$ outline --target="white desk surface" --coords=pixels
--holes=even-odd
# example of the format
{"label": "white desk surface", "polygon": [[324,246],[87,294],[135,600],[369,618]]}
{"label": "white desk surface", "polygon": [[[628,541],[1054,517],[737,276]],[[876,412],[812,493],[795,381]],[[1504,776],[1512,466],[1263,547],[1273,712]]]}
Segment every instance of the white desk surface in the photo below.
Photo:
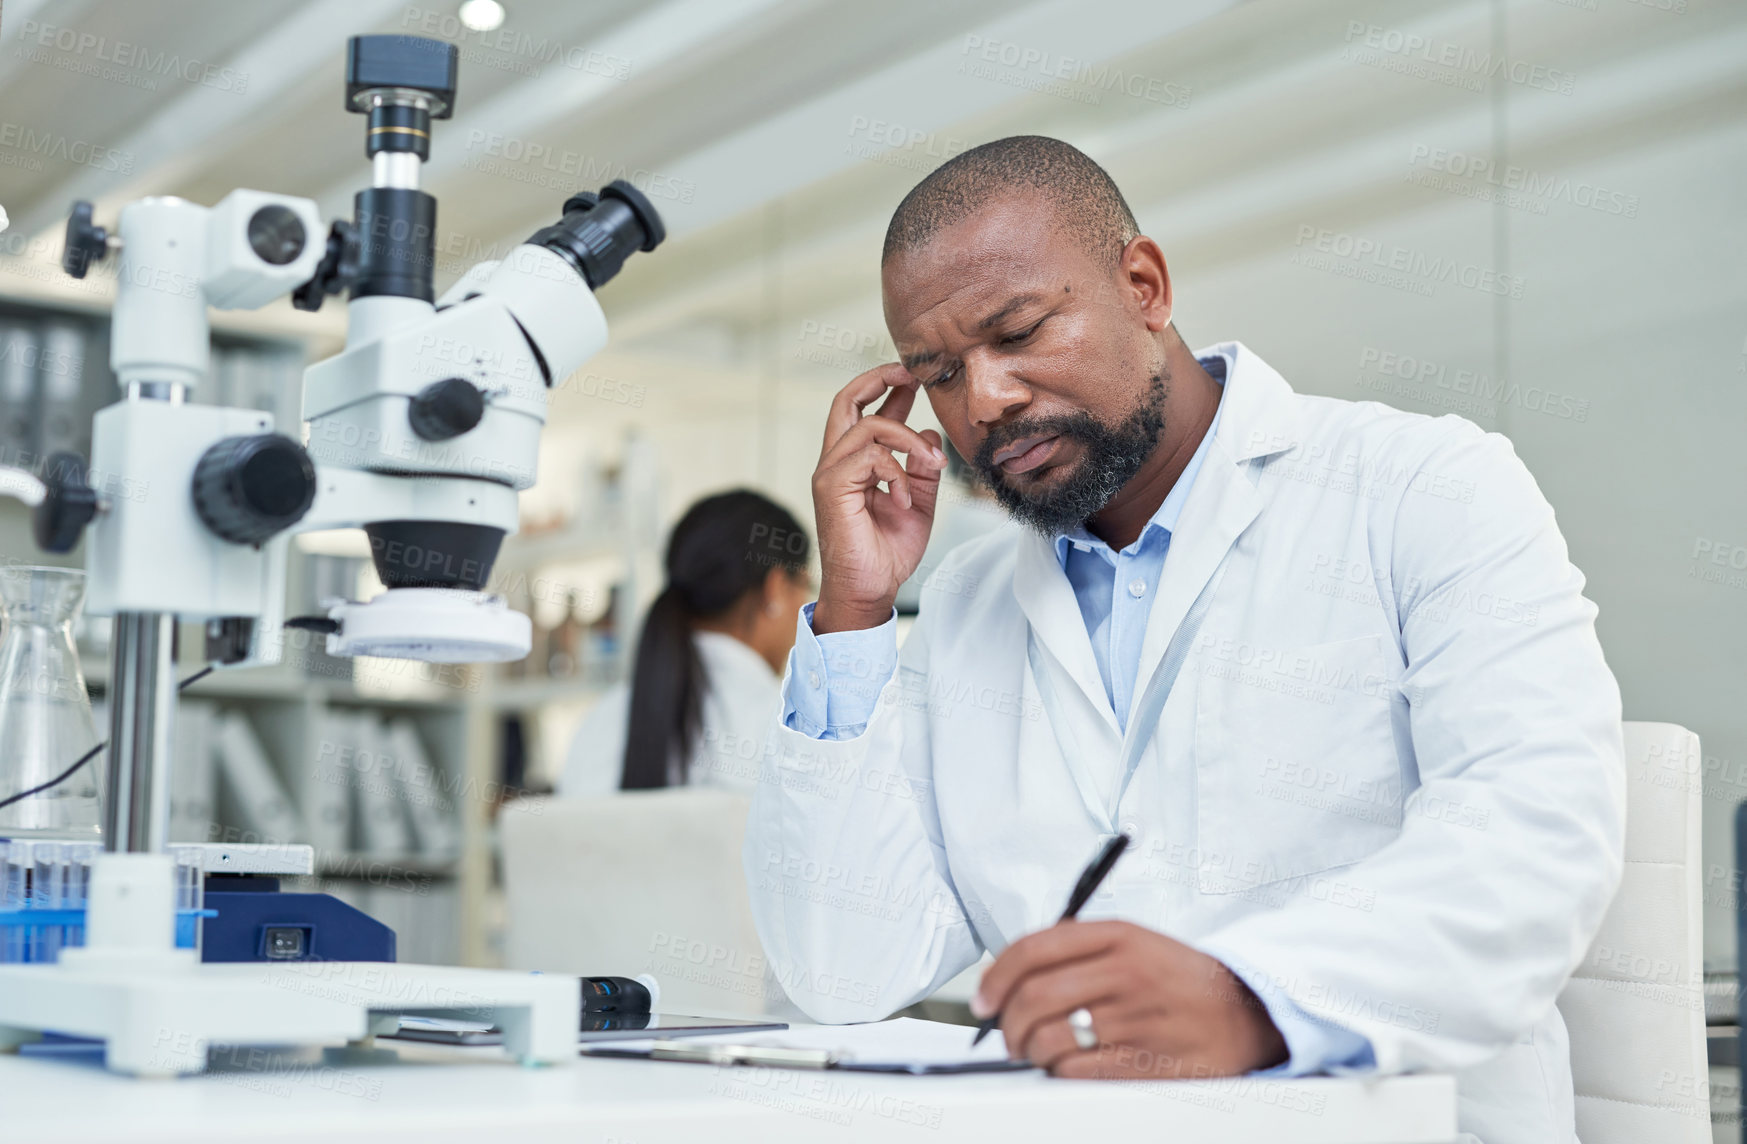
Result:
{"label": "white desk surface", "polygon": [[928,1077],[718,1067],[684,1063],[583,1059],[558,1067],[522,1068],[494,1048],[452,1048],[383,1040],[377,1050],[222,1050],[204,1075],[179,1079],[135,1080],[106,1073],[92,1053],[54,1058],[0,1055],[0,1136],[7,1144],[96,1142],[310,1141],[376,1144],[402,1139],[427,1144],[653,1144],[683,1142],[1043,1140],[1071,1144],[1100,1140],[1235,1144],[1446,1144],[1456,1135],[1454,1079],[1428,1075],[1372,1081],[1320,1078],[1295,1081],[1113,1082],[1055,1080],[1037,1072]]}

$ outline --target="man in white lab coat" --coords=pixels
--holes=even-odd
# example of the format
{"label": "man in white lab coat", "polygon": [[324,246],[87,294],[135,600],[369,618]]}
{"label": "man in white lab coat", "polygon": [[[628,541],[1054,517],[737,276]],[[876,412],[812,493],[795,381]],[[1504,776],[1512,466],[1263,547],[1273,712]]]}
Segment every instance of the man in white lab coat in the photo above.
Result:
{"label": "man in white lab coat", "polygon": [[[1191,352],[1172,327],[1173,293],[1165,262],[1102,169],[1065,143],[1026,136],[977,147],[947,162],[906,197],[889,228],[881,272],[887,320],[902,359],[853,380],[834,400],[813,485],[823,573],[819,602],[802,613],[778,727],[749,822],[745,856],[757,925],[774,968],[801,1007],[821,1021],[873,1020],[929,994],[988,950],[998,955],[972,1008],[1000,1014],[1009,1049],[1066,1076],[1143,1077],[1434,1069],[1458,1072],[1461,1127],[1491,1144],[1573,1139],[1573,1099],[1566,1032],[1553,1001],[1597,929],[1621,874],[1624,798],[1619,696],[1551,509],[1506,440],[1460,420],[1304,395],[1238,342]],[[898,652],[891,601],[924,552],[943,465],[938,436],[903,424],[918,391],[1020,524],[958,548],[929,580],[914,630]],[[1085,861],[1117,830],[1135,841],[1079,921],[1054,924]]]}

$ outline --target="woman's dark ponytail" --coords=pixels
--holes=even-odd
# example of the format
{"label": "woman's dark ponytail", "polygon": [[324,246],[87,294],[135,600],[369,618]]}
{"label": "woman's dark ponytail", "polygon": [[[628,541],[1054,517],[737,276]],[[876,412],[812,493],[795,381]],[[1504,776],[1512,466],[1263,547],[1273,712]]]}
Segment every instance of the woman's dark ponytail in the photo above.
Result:
{"label": "woman's dark ponytail", "polygon": [[688,743],[700,723],[702,665],[692,639],[690,619],[678,588],[670,583],[654,600],[645,618],[635,659],[622,782],[623,790],[662,788],[668,785],[670,764],[676,743]]}
{"label": "woman's dark ponytail", "polygon": [[668,787],[672,778],[684,784],[690,748],[701,731],[702,698],[708,682],[691,634],[695,620],[721,616],[754,591],[760,590],[772,568],[805,571],[811,542],[792,515],[768,498],[748,490],[738,490],[701,499],[686,512],[674,529],[664,558],[668,581],[649,609],[640,635],[632,674],[622,790]]}

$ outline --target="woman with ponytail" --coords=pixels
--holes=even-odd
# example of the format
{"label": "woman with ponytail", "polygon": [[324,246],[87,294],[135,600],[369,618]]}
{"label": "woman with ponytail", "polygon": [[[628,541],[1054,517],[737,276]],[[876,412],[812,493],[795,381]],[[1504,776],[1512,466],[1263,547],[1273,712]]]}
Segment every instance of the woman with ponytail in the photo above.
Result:
{"label": "woman with ponytail", "polygon": [[561,794],[577,795],[694,784],[751,792],[755,787],[765,736],[779,702],[780,676],[794,642],[799,608],[812,597],[807,572],[810,542],[794,516],[768,498],[746,489],[700,499],[685,513],[673,530],[665,555],[666,584],[645,616],[631,679],[605,693],[577,732],[560,785]]}

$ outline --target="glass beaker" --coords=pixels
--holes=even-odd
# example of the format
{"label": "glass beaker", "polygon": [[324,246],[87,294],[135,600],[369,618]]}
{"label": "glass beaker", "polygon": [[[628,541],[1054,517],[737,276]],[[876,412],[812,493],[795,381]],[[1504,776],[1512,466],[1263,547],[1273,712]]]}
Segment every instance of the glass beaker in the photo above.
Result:
{"label": "glass beaker", "polygon": [[[0,766],[0,801],[53,780],[100,742],[72,633],[85,591],[85,573],[75,569],[0,564]],[[101,750],[63,782],[0,809],[0,837],[94,840],[101,835],[101,798],[107,771]]]}

